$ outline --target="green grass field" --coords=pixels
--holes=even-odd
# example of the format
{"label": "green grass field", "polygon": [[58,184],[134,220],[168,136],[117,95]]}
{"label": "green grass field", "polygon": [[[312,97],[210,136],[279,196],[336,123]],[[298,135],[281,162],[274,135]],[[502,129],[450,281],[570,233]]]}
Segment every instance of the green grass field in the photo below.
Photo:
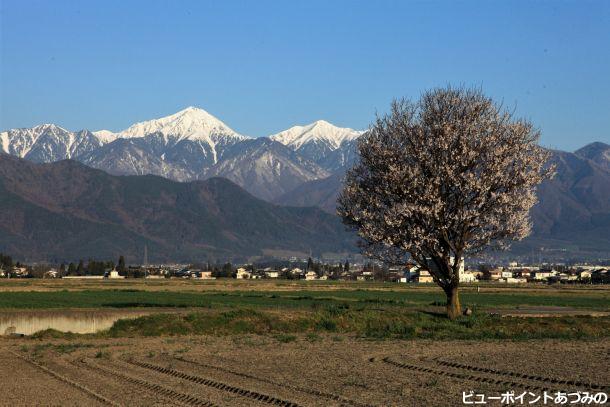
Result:
{"label": "green grass field", "polygon": [[[404,308],[418,308],[445,303],[443,291],[433,289],[391,290],[346,290],[337,289],[331,290],[265,291],[149,291],[133,289],[98,290],[76,291],[22,291],[0,292],[0,308],[26,309],[73,308],[181,307],[199,307],[212,308],[243,307],[275,309],[306,309],[330,305],[349,305],[369,308],[382,306]],[[521,306],[561,306],[599,310],[610,310],[610,290],[540,291],[475,292],[471,290],[462,292],[461,297],[462,305],[475,309],[506,308]]]}
{"label": "green grass field", "polygon": [[[517,309],[523,307],[567,307],[571,309],[610,312],[610,290],[596,287],[521,288],[486,286],[479,292],[473,287],[465,287],[461,294],[462,305],[474,310],[473,315],[450,321],[443,315],[444,296],[441,290],[431,286],[412,286],[380,284],[317,284],[312,287],[302,284],[275,284],[252,282],[236,284],[230,281],[204,285],[179,281],[148,285],[135,284],[119,286],[99,283],[72,287],[65,291],[56,283],[55,288],[42,291],[28,290],[41,287],[27,285],[15,290],[0,290],[0,310],[75,309],[177,308],[186,311],[179,313],[159,313],[134,319],[118,321],[110,330],[96,335],[116,337],[132,336],[264,334],[275,335],[305,334],[312,335],[326,333],[355,335],[371,339],[394,338],[457,339],[511,339],[515,340],[545,338],[583,339],[610,336],[610,316],[562,316],[541,318],[501,317],[491,311]],[[56,332],[43,332],[37,336],[67,336]]]}
{"label": "green grass field", "polygon": [[242,334],[255,334],[332,333],[351,334],[370,339],[459,339],[463,340],[502,339],[518,340],[548,338],[566,339],[606,337],[610,335],[610,317],[562,317],[542,319],[538,318],[503,318],[480,313],[450,321],[445,316],[433,313],[376,309],[374,310],[362,309],[358,310],[330,308],[289,316],[268,312],[241,308],[236,310],[213,313],[193,313],[177,315],[163,314],[152,315],[130,320],[118,321],[105,335],[113,337],[134,336],[150,336],[204,334],[219,335]]}

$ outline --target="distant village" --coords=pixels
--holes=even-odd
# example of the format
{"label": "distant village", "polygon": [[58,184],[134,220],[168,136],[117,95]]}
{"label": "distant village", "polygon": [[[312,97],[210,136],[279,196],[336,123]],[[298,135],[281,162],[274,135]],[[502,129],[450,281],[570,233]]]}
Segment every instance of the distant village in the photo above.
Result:
{"label": "distant village", "polygon": [[[167,278],[209,280],[220,278],[247,279],[279,279],[313,281],[317,280],[372,281],[421,284],[434,282],[430,271],[434,266],[423,268],[415,264],[408,264],[404,266],[390,266],[374,262],[357,263],[351,264],[347,261],[341,262],[324,262],[311,259],[302,259],[292,258],[286,261],[277,261],[259,264],[192,264],[126,265],[123,256],[116,265],[111,261],[93,261],[64,264],[57,266],[46,264],[28,264],[14,263],[10,257],[0,253],[0,278],[52,278],[75,279],[119,279],[132,278],[163,279]],[[463,259],[459,265],[459,278],[461,283],[494,282],[500,284],[554,283],[569,284],[610,284],[610,265],[572,264],[546,264],[530,265],[513,262],[503,265],[478,264],[474,267],[467,267]]]}

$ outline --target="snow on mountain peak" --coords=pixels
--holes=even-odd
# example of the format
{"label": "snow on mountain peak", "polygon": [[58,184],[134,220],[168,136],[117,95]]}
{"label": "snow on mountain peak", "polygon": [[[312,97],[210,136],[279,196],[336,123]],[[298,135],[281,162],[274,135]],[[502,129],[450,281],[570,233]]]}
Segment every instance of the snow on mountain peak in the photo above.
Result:
{"label": "snow on mountain peak", "polygon": [[167,136],[175,137],[179,139],[200,140],[209,142],[219,138],[226,137],[241,139],[248,138],[238,134],[220,120],[215,117],[204,110],[196,107],[191,106],[174,114],[157,119],[137,123],[131,126],[127,129],[119,133],[119,137],[127,138],[134,137],[142,137],[148,134],[159,132]]}
{"label": "snow on mountain peak", "polygon": [[331,148],[336,149],[340,147],[343,142],[358,138],[364,132],[346,128],[338,127],[324,120],[318,120],[308,125],[302,126],[295,126],[274,135],[270,136],[270,138],[285,145],[297,150],[303,146],[311,142],[322,141],[328,143]]}
{"label": "snow on mountain peak", "polygon": [[5,153],[9,153],[10,142],[8,133],[9,132],[5,131],[4,132],[0,132],[0,146],[1,150]]}
{"label": "snow on mountain peak", "polygon": [[92,134],[94,134],[101,142],[105,144],[113,141],[119,137],[119,135],[115,133],[108,130],[104,130],[93,131]]}
{"label": "snow on mountain peak", "polygon": [[52,123],[48,123],[44,124],[41,124],[36,126],[31,129],[35,134],[40,134],[47,131],[54,131],[67,132],[69,131],[65,129]]}

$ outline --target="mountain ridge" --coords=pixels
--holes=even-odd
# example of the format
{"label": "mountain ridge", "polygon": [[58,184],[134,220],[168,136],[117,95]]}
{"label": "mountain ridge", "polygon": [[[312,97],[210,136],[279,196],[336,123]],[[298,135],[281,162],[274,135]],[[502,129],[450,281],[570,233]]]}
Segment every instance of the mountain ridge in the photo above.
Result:
{"label": "mountain ridge", "polygon": [[602,167],[610,171],[610,145],[602,142],[594,142],[586,145],[574,152],[577,155],[591,160]]}
{"label": "mountain ridge", "polygon": [[135,261],[147,244],[152,261],[191,261],[267,255],[279,251],[306,253],[347,252],[353,249],[353,235],[345,231],[339,220],[317,208],[281,207],[256,198],[228,179],[215,177],[207,180],[181,183],[156,176],[114,176],[72,160],[38,164],[5,154],[0,154],[0,251],[12,253],[17,257],[32,260],[74,260],[78,258],[114,258],[122,254]]}
{"label": "mountain ridge", "polygon": [[[0,133],[3,151],[36,162],[52,162],[64,159],[75,159],[95,168],[102,169],[114,175],[160,175],[177,181],[186,182],[221,175],[233,180],[257,197],[272,200],[303,182],[328,177],[330,173],[347,164],[354,151],[353,143],[363,132],[338,127],[321,120],[305,126],[296,126],[286,130],[291,136],[290,140],[273,136],[253,138],[238,134],[223,122],[202,109],[191,106],[169,116],[135,123],[124,130],[115,133],[107,130],[73,132],[57,127],[61,136],[51,140],[41,128],[11,130]],[[266,148],[265,152],[253,149],[253,145]]]}
{"label": "mountain ridge", "polygon": [[[364,132],[347,128],[340,128],[322,120],[303,126],[296,126],[267,137],[252,138],[235,133],[223,122],[201,109],[190,107],[169,116],[137,123],[127,128],[131,130],[124,137],[106,130],[71,132],[58,126],[48,124],[29,129],[10,130],[0,133],[0,145],[4,151],[34,162],[51,162],[71,158],[114,175],[140,175],[151,174],[182,182],[188,182],[217,177],[230,179],[258,198],[281,205],[317,206],[334,215],[336,199],[344,173],[356,162],[358,141]],[[553,245],[557,247],[578,241],[580,246],[586,245],[587,238],[599,250],[610,244],[603,232],[610,196],[605,174],[610,173],[610,145],[600,142],[591,143],[572,153],[557,151],[551,152],[559,169],[559,178],[540,187],[541,203],[532,210],[535,218],[533,241],[538,239],[538,247]]]}
{"label": "mountain ridge", "polygon": [[[550,162],[558,168],[555,177],[542,183],[537,190],[539,201],[530,212],[533,223],[532,235],[523,241],[513,244],[515,252],[527,253],[532,250],[569,248],[575,252],[593,252],[610,256],[610,200],[610,171],[596,162],[577,152],[573,153],[552,150]],[[289,192],[275,199],[277,204],[295,206],[317,206],[332,214],[336,214],[336,201],[342,187],[343,172],[335,172],[331,177],[306,182]]]}

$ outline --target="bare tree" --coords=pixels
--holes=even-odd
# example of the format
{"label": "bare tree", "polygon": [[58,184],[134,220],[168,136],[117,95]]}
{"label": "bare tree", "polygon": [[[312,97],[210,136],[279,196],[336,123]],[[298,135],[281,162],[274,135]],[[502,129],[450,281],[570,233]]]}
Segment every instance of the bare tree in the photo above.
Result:
{"label": "bare tree", "polygon": [[447,316],[452,319],[461,314],[458,292],[460,259],[467,254],[474,254],[488,247],[506,248],[509,240],[520,240],[530,233],[529,209],[536,203],[535,187],[544,179],[552,175],[553,170],[545,165],[549,153],[537,145],[539,134],[528,121],[518,119],[476,89],[457,89],[449,87],[426,92],[416,103],[406,100],[394,101],[389,114],[377,118],[366,135],[359,142],[360,161],[347,173],[344,188],[338,200],[338,213],[346,224],[358,231],[363,254],[395,264],[406,261],[409,256],[422,267],[429,270],[434,280],[447,294]]}

